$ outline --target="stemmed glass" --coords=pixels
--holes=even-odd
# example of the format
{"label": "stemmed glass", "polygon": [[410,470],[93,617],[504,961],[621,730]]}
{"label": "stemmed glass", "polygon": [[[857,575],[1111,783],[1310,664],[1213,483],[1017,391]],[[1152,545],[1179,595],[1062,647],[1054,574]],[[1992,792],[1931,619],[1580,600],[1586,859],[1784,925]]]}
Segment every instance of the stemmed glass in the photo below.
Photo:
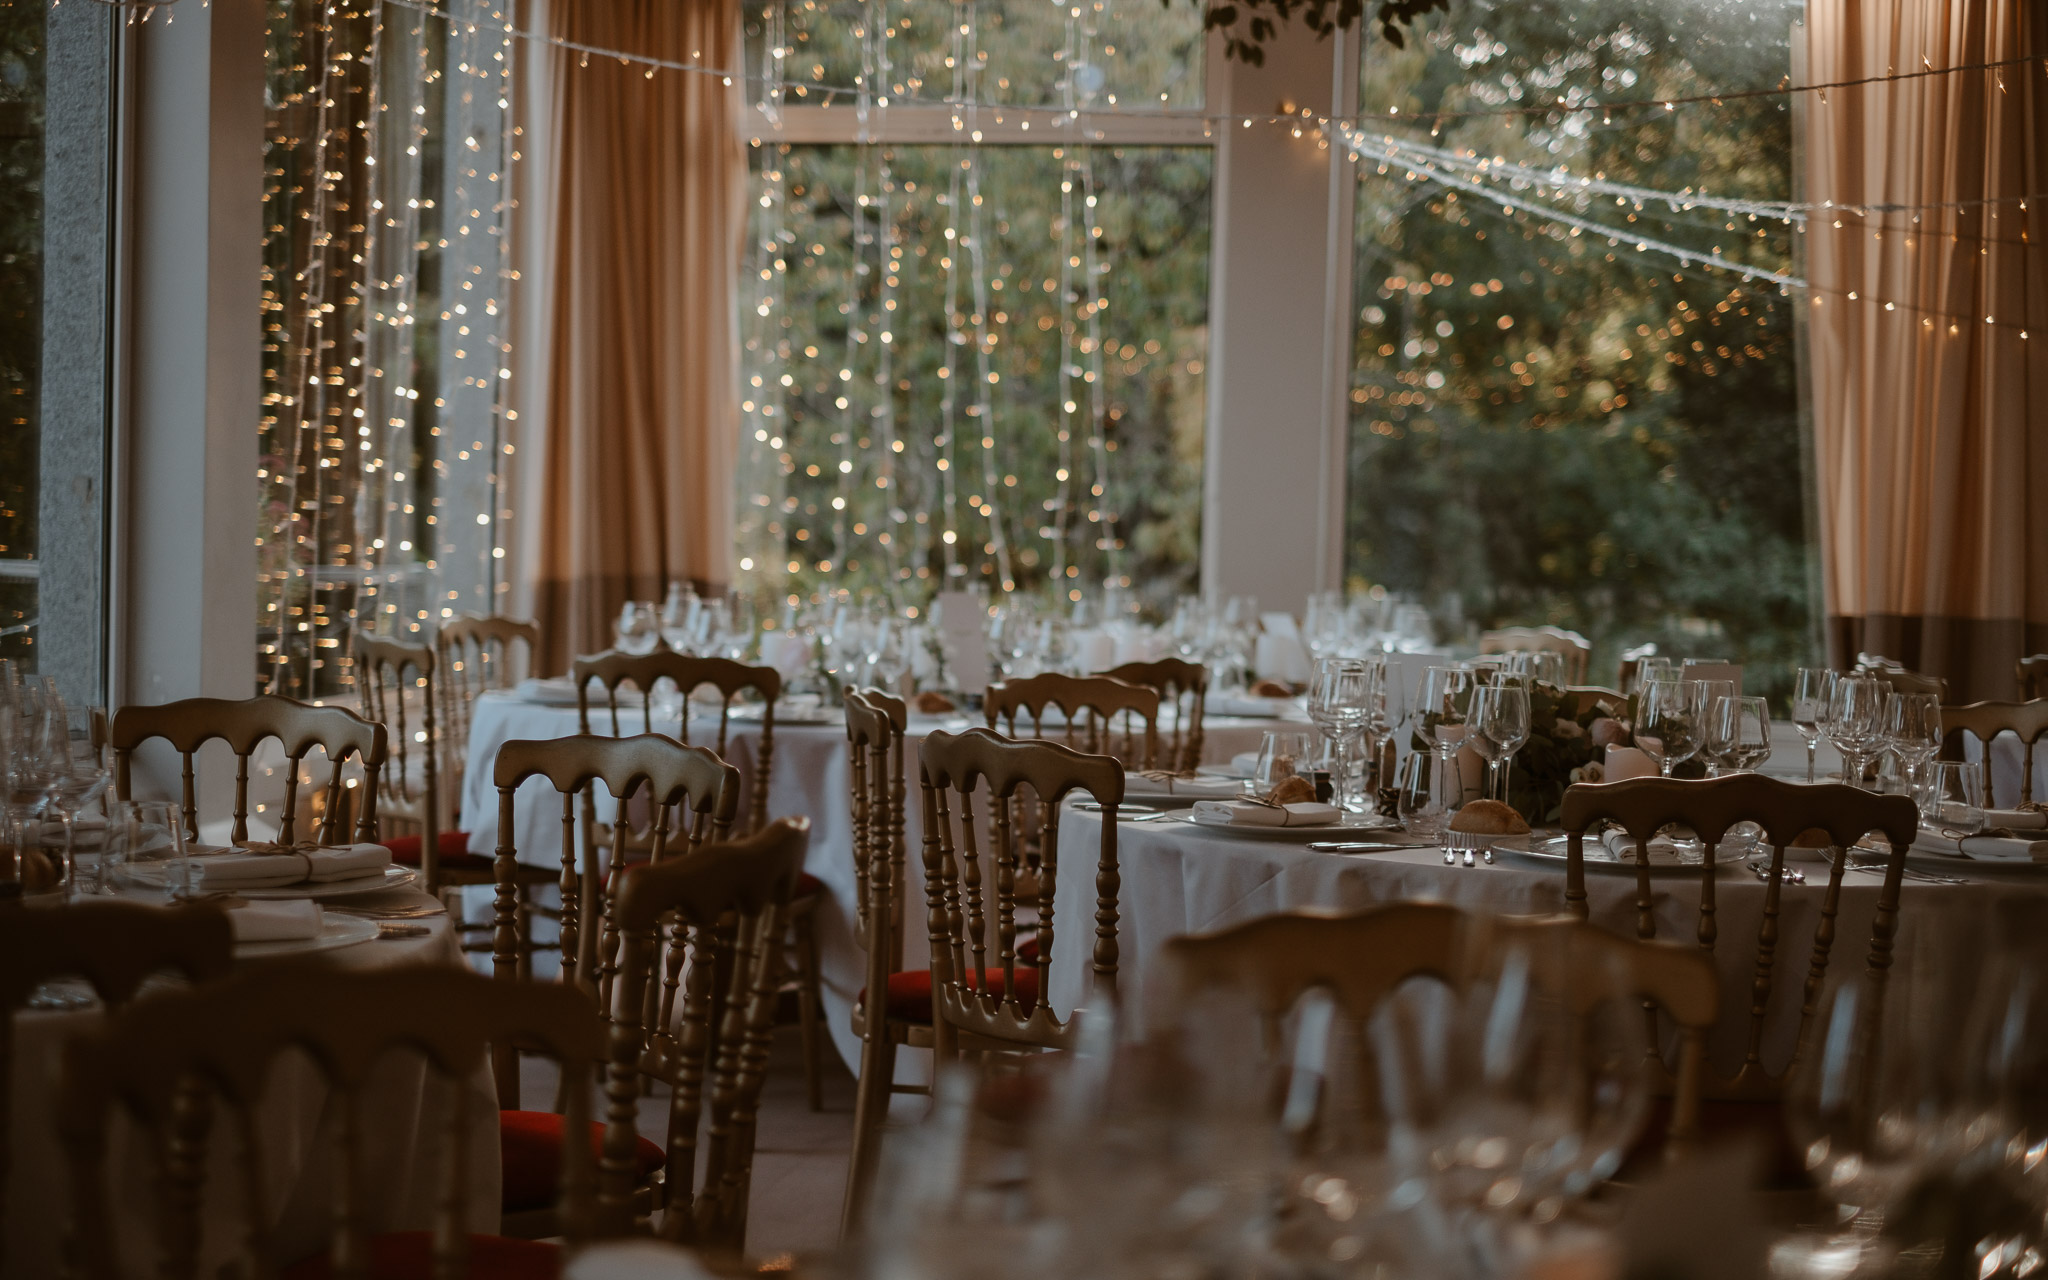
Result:
{"label": "stemmed glass", "polygon": [[655,609],[651,602],[627,601],[623,606],[615,630],[615,642],[620,651],[632,654],[651,653],[661,640],[661,633]]}
{"label": "stemmed glass", "polygon": [[1768,701],[1761,697],[1722,696],[1716,699],[1708,719],[1706,754],[1718,772],[1751,772],[1769,757],[1772,750]]}
{"label": "stemmed glass", "polygon": [[1330,748],[1335,804],[1347,810],[1358,810],[1370,804],[1370,797],[1353,796],[1351,758],[1354,743],[1371,721],[1376,667],[1365,659],[1326,657],[1316,663],[1307,700],[1307,711]]}
{"label": "stemmed glass", "polygon": [[1636,745],[1657,762],[1662,776],[1671,777],[1676,766],[1694,756],[1702,746],[1699,699],[1701,682],[1680,680],[1654,680],[1644,686],[1635,734]]}
{"label": "stemmed glass", "polygon": [[1865,767],[1870,754],[1883,741],[1883,706],[1888,690],[1880,680],[1867,677],[1840,677],[1833,684],[1824,731],[1844,758],[1843,779],[1851,785],[1861,786]]}
{"label": "stemmed glass", "polygon": [[1824,735],[1824,728],[1837,674],[1832,669],[1803,667],[1798,669],[1791,707],[1793,724],[1806,743],[1808,763],[1807,782],[1816,781],[1816,759],[1819,742]]}
{"label": "stemmed glass", "polygon": [[[78,892],[76,871],[76,821],[81,811],[98,799],[109,783],[109,772],[99,748],[105,719],[101,708],[58,708],[48,717],[49,753],[53,779],[51,803],[63,828],[63,880],[67,887]],[[96,892],[112,892],[103,853],[96,880]]]}
{"label": "stemmed glass", "polygon": [[1885,703],[1884,741],[1903,766],[1909,794],[1918,792],[1920,772],[1939,750],[1942,734],[1939,696],[1934,694],[1892,692]]}
{"label": "stemmed glass", "polygon": [[1474,689],[1470,710],[1470,741],[1488,764],[1488,797],[1507,802],[1513,757],[1530,737],[1530,714],[1527,690],[1510,679]]}
{"label": "stemmed glass", "polygon": [[40,693],[25,685],[14,690],[14,696],[0,704],[0,799],[5,803],[6,836],[19,856],[27,852],[31,822],[43,812],[57,781],[49,730],[50,711]]}

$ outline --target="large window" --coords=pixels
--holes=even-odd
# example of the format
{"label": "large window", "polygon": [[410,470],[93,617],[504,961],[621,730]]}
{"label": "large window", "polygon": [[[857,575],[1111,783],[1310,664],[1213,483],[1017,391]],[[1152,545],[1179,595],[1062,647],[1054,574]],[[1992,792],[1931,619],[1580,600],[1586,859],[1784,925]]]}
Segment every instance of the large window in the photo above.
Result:
{"label": "large window", "polygon": [[42,227],[45,5],[12,4],[0,9],[0,657],[33,663],[38,604],[38,505],[43,234]]}
{"label": "large window", "polygon": [[[1621,649],[1652,640],[1671,652],[1746,662],[1757,692],[1776,688],[1814,648],[1793,305],[1771,276],[1797,274],[1793,225],[1742,203],[1791,198],[1793,119],[1785,96],[1659,105],[1705,92],[1777,87],[1789,71],[1797,0],[1551,3],[1457,0],[1399,50],[1371,40],[1364,59],[1355,257],[1355,331],[1346,566],[1352,580],[1410,594],[1470,628],[1551,623],[1585,632],[1596,644],[1595,676],[1609,680]],[[1548,107],[1647,102],[1559,112]]]}
{"label": "large window", "polygon": [[1206,363],[1211,153],[1199,115],[1175,116],[1203,101],[1200,13],[1127,0],[1070,6],[1020,3],[817,5],[808,1],[760,9],[750,23],[750,64],[766,68],[766,92],[756,111],[753,250],[746,263],[744,425],[737,532],[743,586],[774,596],[831,588],[873,589],[913,607],[935,590],[977,584],[1077,599],[1107,584],[1161,597],[1193,587],[1198,555]]}

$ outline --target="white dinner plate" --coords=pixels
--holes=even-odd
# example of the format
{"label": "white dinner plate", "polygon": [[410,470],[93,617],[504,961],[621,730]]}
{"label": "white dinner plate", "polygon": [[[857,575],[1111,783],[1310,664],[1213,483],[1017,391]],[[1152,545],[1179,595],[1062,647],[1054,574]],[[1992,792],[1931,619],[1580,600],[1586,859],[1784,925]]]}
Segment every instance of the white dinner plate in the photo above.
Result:
{"label": "white dinner plate", "polygon": [[1263,840],[1302,843],[1315,840],[1325,840],[1368,831],[1392,831],[1396,826],[1378,815],[1342,813],[1332,822],[1314,825],[1279,826],[1223,825],[1202,824],[1194,822],[1192,809],[1170,811],[1158,820],[1159,825],[1186,825],[1207,833]]}
{"label": "white dinner plate", "polygon": [[320,933],[311,938],[268,940],[236,943],[233,954],[239,959],[260,958],[332,950],[352,946],[375,939],[379,933],[379,922],[368,918],[327,913]]}
{"label": "white dinner plate", "polygon": [[[411,886],[418,880],[418,873],[414,868],[393,866],[374,874],[327,882],[226,890],[241,898],[251,901],[305,899],[320,900],[355,896]],[[163,872],[160,863],[152,863],[140,868],[130,868],[126,875],[130,883],[158,889],[163,888]]]}

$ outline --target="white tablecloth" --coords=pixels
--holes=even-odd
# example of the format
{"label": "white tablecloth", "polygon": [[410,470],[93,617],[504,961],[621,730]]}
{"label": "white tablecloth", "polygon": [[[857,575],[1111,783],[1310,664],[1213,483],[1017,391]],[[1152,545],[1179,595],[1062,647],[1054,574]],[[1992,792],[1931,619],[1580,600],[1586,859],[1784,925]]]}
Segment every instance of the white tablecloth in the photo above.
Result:
{"label": "white tablecloth", "polygon": [[[1563,865],[1502,857],[1495,865],[1446,866],[1436,847],[1353,855],[1311,852],[1302,844],[1202,830],[1181,823],[1124,821],[1119,830],[1120,896],[1118,996],[1127,1028],[1141,1027],[1160,946],[1178,935],[1211,931],[1275,912],[1309,907],[1349,910],[1400,901],[1442,901],[1479,912],[1552,914],[1564,909]],[[1976,958],[2006,929],[2048,927],[2048,868],[2021,867],[1997,876],[1971,868],[1972,884],[1904,883],[1894,973],[1950,983],[1967,1000],[1979,970]],[[1718,940],[1714,956],[1722,977],[1723,1016],[1711,1050],[1716,1066],[1729,1073],[1741,1062],[1749,1016],[1748,994],[1766,885],[1738,867],[1717,879]],[[1060,1015],[1087,1004],[1086,954],[1095,907],[1094,878],[1079,863],[1100,842],[1100,815],[1069,810],[1061,822],[1062,873],[1058,880],[1055,917],[1059,924],[1049,1000]],[[1809,884],[1785,886],[1779,919],[1778,978],[1766,1016],[1765,1066],[1778,1070],[1789,1060],[1827,867],[1808,865]],[[1860,971],[1865,960],[1881,877],[1852,871],[1844,882],[1829,973]],[[1626,937],[1636,935],[1635,876],[1588,868],[1587,883],[1591,921]],[[1657,937],[1695,942],[1701,879],[1690,875],[1652,880]]]}
{"label": "white tablecloth", "polygon": [[[822,882],[831,900],[815,916],[826,1013],[835,1046],[850,1069],[857,1069],[860,1046],[851,1029],[850,1008],[864,982],[865,960],[851,933],[855,890],[846,739],[842,721],[828,724],[777,724],[768,807],[769,817],[808,816],[814,825],[805,869]],[[467,750],[462,795],[463,821],[473,852],[494,850],[498,837],[498,796],[492,781],[492,765],[501,744],[514,739],[545,739],[577,733],[576,709],[523,702],[510,695],[490,694],[478,699]],[[926,967],[928,950],[922,923],[922,878],[915,753],[925,733],[962,729],[981,723],[957,713],[946,717],[912,716],[908,728],[906,835],[913,925],[905,942],[905,964],[910,969]],[[536,779],[525,784],[515,796],[515,838],[520,862],[554,868],[560,867],[560,802],[549,783]],[[1302,729],[1299,723],[1212,716],[1205,718],[1205,759],[1216,763],[1258,747],[1263,733],[1272,728]],[[760,725],[735,720],[730,727],[726,755],[750,787],[760,742]],[[899,1054],[899,1079],[919,1080],[927,1069],[923,1054]],[[716,747],[715,717],[692,721],[691,743]],[[645,723],[638,710],[621,710],[621,733],[642,733]],[[657,720],[657,728],[673,732],[674,722]]]}
{"label": "white tablecloth", "polygon": [[[5,1214],[5,1274],[13,1278],[60,1275],[62,1233],[69,1218],[68,1171],[51,1109],[66,1038],[104,1018],[98,1009],[69,1012],[22,1011],[16,1018]],[[451,1087],[427,1071],[417,1057],[400,1053],[380,1065],[358,1102],[362,1213],[372,1232],[431,1228],[441,1183],[440,1130]],[[280,1263],[325,1249],[329,1238],[332,1157],[330,1095],[316,1068],[302,1055],[288,1055],[274,1075],[258,1116],[267,1199]],[[495,1232],[499,1222],[500,1164],[496,1093],[487,1070],[458,1086],[469,1091],[468,1214],[471,1231]],[[233,1255],[244,1216],[234,1175],[239,1153],[225,1110],[217,1112],[200,1272],[208,1275]],[[123,1239],[123,1249],[147,1248],[154,1165],[131,1130],[116,1125],[109,1144],[108,1181],[115,1220],[137,1224],[136,1235]],[[447,916],[426,919],[427,937],[372,941],[320,954],[318,962],[355,971],[425,963],[461,965],[461,953]],[[398,891],[376,896],[379,904],[429,903],[424,893]],[[146,1254],[130,1260],[129,1274],[143,1274]]]}

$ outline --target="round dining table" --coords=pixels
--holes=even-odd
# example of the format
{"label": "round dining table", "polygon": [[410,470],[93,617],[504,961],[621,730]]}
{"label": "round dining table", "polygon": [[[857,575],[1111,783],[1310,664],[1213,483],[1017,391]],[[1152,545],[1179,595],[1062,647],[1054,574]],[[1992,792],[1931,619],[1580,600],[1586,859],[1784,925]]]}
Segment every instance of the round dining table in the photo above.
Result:
{"label": "round dining table", "polygon": [[[392,1053],[381,1062],[357,1097],[359,1168],[375,1172],[357,1190],[357,1206],[370,1232],[432,1228],[444,1165],[440,1120],[458,1088],[467,1094],[467,1218],[472,1232],[495,1233],[500,1219],[500,1157],[496,1089],[487,1068],[460,1082],[443,1079],[414,1054]],[[62,1240],[70,1214],[68,1167],[54,1115],[67,1040],[102,1023],[105,1013],[81,982],[61,981],[46,988],[57,1008],[28,1008],[15,1013],[4,1211],[4,1276],[36,1277],[62,1275]],[[317,1253],[330,1243],[336,1101],[313,1061],[301,1054],[288,1054],[277,1066],[254,1116],[274,1259],[280,1265]],[[315,963],[350,971],[464,963],[451,918],[440,913],[406,921],[426,928],[415,936],[371,938],[354,945],[303,953],[275,943],[237,946],[238,964]],[[151,1271],[149,1227],[159,1192],[155,1158],[135,1129],[117,1120],[109,1133],[106,1192],[125,1233],[118,1246],[128,1275]],[[238,1180],[239,1140],[226,1111],[221,1109],[211,1141],[199,1272],[210,1275],[237,1256],[245,1217]],[[328,904],[375,911],[431,910],[438,904],[416,888],[396,888]],[[162,901],[161,890],[122,890],[141,901]]]}

